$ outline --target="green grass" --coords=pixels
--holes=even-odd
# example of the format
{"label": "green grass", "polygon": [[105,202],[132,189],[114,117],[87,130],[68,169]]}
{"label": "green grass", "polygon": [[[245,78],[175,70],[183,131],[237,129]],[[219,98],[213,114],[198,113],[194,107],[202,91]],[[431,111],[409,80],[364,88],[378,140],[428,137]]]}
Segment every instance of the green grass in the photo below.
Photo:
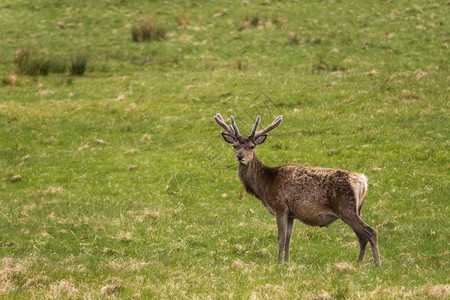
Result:
{"label": "green grass", "polygon": [[[120,298],[146,297],[163,298],[268,298],[351,299],[448,298],[450,294],[449,269],[449,82],[449,6],[440,1],[249,1],[245,2],[187,1],[6,1],[0,5],[0,77],[18,73],[18,85],[4,83],[0,88],[0,298],[92,298],[116,296]],[[353,231],[341,221],[326,229],[296,225],[291,246],[291,266],[277,266],[276,222],[259,201],[246,194],[240,183],[231,147],[223,142],[213,116],[219,112],[226,117],[234,114],[241,132],[249,132],[257,114],[262,115],[262,127],[282,113],[284,121],[256,151],[263,162],[272,166],[288,163],[344,169],[367,174],[370,191],[362,212],[364,221],[378,230],[382,268],[375,268],[370,248],[362,265],[357,265],[358,245]],[[69,58],[83,52],[89,59],[84,77],[50,73],[46,76],[21,75],[13,59],[17,50],[31,47],[50,55]],[[131,28],[140,18],[154,17],[165,24],[166,39],[155,43],[132,43]],[[258,15],[258,24],[241,28],[244,19]],[[291,32],[296,33],[296,44],[288,40]]]}

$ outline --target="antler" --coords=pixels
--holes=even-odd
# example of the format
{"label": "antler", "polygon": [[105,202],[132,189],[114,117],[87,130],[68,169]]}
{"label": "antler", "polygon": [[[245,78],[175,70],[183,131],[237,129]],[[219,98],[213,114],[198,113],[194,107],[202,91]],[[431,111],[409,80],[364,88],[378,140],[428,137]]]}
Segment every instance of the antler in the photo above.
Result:
{"label": "antler", "polygon": [[[259,125],[261,119],[260,115],[258,115],[254,126],[249,137],[250,138],[256,138],[262,135],[266,134],[275,128],[280,125],[283,119],[281,115],[280,115],[273,121],[271,125],[270,125],[264,129],[259,131],[256,131]],[[241,137],[238,128],[236,124],[233,116],[230,117],[231,122],[231,126],[227,125],[220,113],[219,114],[218,112],[214,118],[217,123],[218,124],[222,127],[231,135],[235,138]]]}
{"label": "antler", "polygon": [[235,137],[240,137],[239,131],[237,126],[234,120],[234,117],[232,116],[230,116],[231,124],[233,129],[235,133]]}
{"label": "antler", "polygon": [[260,115],[258,115],[254,126],[252,130],[250,136],[249,134],[249,138],[253,138],[256,132],[258,125],[259,127],[260,119],[261,119]]}
{"label": "antler", "polygon": [[[233,128],[226,124],[226,123],[220,113],[217,113],[215,117],[214,118],[217,123],[218,124],[225,129],[228,133],[234,137],[238,137],[237,136]],[[232,121],[232,125],[234,123],[234,119],[235,118],[231,117]],[[235,124],[234,126],[236,126]],[[237,127],[236,128],[237,130]]]}
{"label": "antler", "polygon": [[[253,138],[256,138],[262,135],[266,134],[275,128],[280,125],[283,120],[282,116],[280,115],[272,122],[273,123],[264,129],[259,131],[255,132]],[[252,131],[252,133],[257,130],[256,129],[259,124],[260,116],[258,116],[254,127]]]}

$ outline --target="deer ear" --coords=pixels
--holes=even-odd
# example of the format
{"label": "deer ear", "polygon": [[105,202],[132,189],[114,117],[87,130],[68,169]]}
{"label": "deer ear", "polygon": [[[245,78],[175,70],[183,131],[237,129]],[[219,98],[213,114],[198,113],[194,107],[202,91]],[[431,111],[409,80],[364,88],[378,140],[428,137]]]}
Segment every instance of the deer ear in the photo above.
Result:
{"label": "deer ear", "polygon": [[263,143],[266,139],[267,138],[267,134],[264,134],[259,136],[255,139],[254,140],[255,145],[259,145]]}
{"label": "deer ear", "polygon": [[226,142],[230,144],[234,144],[235,142],[235,138],[232,136],[226,133],[222,133],[224,132],[221,133],[223,138],[225,141]]}

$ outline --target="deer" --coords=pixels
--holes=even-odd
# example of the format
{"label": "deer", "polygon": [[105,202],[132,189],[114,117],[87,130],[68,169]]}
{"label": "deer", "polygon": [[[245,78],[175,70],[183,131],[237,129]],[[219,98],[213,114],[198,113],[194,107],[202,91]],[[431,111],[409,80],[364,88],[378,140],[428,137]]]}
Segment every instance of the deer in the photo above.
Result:
{"label": "deer", "polygon": [[375,265],[381,267],[378,244],[377,231],[366,224],[361,218],[361,211],[368,189],[367,179],[365,175],[337,169],[315,168],[289,164],[276,167],[268,167],[259,160],[254,149],[265,142],[269,132],[281,124],[284,118],[280,115],[269,126],[261,130],[257,131],[261,118],[259,114],[249,136],[241,136],[233,116],[230,117],[231,126],[227,124],[219,113],[213,119],[227,132],[220,132],[224,141],[233,146],[236,160],[239,166],[238,175],[247,192],[260,200],[270,214],[275,216],[278,232],[278,264],[283,264],[283,253],[285,263],[290,264],[290,243],[296,219],[307,225],[313,226],[328,227],[339,218],[352,228],[358,239],[360,248],[359,263],[363,261],[367,244],[370,243],[372,249]]}

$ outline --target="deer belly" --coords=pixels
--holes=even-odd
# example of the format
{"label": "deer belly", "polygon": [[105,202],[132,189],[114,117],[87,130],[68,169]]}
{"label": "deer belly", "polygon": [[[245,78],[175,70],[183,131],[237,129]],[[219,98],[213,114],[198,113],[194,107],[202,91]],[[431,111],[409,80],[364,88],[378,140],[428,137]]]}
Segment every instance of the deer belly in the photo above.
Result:
{"label": "deer belly", "polygon": [[303,222],[304,223],[311,226],[328,226],[338,219],[338,218],[331,210],[317,209],[302,209],[301,211],[297,211],[295,214],[296,218]]}

